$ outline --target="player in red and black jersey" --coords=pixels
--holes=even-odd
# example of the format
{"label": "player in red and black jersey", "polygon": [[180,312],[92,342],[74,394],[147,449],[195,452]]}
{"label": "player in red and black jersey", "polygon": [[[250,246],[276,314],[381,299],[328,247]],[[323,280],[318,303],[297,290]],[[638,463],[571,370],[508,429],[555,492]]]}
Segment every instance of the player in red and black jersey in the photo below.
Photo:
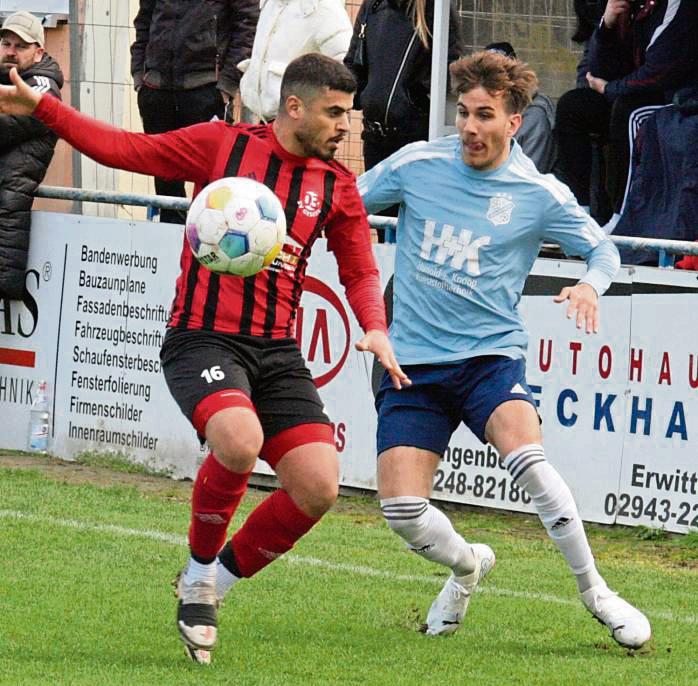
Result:
{"label": "player in red and black jersey", "polygon": [[[14,86],[0,87],[0,113],[33,114],[75,147],[102,164],[154,176],[193,181],[197,190],[213,180],[227,176],[248,176],[269,185],[285,207],[288,236],[280,255],[267,270],[248,278],[215,274],[198,265],[185,242],[169,327],[161,353],[166,381],[175,399],[211,450],[198,472],[193,491],[189,538],[191,558],[179,581],[178,629],[192,659],[206,662],[217,637],[216,609],[220,598],[238,580],[253,575],[292,547],[334,503],[338,493],[338,466],[332,429],[292,332],[312,244],[324,232],[338,262],[339,275],[351,307],[366,334],[355,347],[374,353],[390,374],[397,389],[409,381],[398,365],[389,344],[378,271],[373,257],[366,215],[351,172],[332,159],[349,128],[348,116],[356,84],[350,72],[340,63],[318,54],[308,54],[290,62],[282,80],[279,118],[265,126],[228,125],[217,121],[157,135],[136,134],[110,127],[29,89],[14,71],[11,75]],[[274,468],[282,487],[260,504],[227,544],[225,533],[259,455]]]}

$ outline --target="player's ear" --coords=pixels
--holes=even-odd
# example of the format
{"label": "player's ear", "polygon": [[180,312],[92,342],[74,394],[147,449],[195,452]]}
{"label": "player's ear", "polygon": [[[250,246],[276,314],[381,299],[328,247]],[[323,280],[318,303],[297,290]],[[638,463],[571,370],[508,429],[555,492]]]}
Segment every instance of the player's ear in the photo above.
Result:
{"label": "player's ear", "polygon": [[513,136],[516,134],[520,127],[522,122],[522,113],[513,113],[508,116],[508,135]]}
{"label": "player's ear", "polygon": [[290,117],[294,119],[298,119],[302,116],[304,108],[303,101],[297,96],[293,95],[289,95],[286,99],[284,105],[286,112]]}

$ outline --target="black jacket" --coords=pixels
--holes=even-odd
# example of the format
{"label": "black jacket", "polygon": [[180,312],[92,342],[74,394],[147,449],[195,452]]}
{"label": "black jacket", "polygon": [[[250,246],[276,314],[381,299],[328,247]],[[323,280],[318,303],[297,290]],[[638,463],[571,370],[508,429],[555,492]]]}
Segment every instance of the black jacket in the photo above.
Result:
{"label": "black jacket", "polygon": [[577,25],[576,30],[572,37],[572,40],[583,45],[583,54],[577,66],[577,88],[583,88],[588,87],[588,83],[586,79],[586,75],[589,70],[589,42],[603,15],[607,4],[606,0],[574,0],[574,7],[577,18]]}
{"label": "black jacket", "polygon": [[[13,116],[0,114],[0,298],[20,299],[23,292],[28,253],[31,222],[31,208],[35,190],[43,179],[53,154],[57,138],[43,123],[31,116]],[[57,62],[45,53],[41,61],[20,74],[33,89],[60,98],[60,89],[63,84],[63,75]],[[10,84],[8,72],[0,72],[0,84]]]}
{"label": "black jacket", "polygon": [[[401,135],[410,140],[423,137],[428,133],[429,101],[432,51],[425,49],[404,9],[404,3],[399,0],[364,0],[356,19],[353,37],[343,63],[352,70],[358,81],[355,108],[363,110],[364,121],[380,123],[383,127],[399,129]],[[456,10],[451,3],[450,12],[448,62],[455,61],[462,53],[459,33],[459,22]],[[433,35],[433,1],[428,6],[428,29]],[[360,38],[361,29],[364,22],[364,46]]]}
{"label": "black jacket", "polygon": [[695,48],[695,38],[698,31],[698,3],[693,0],[639,0],[632,4],[632,13],[629,27],[624,30],[620,23],[609,30],[602,24],[594,31],[589,48],[589,65],[592,75],[608,81],[604,95],[611,102],[620,96],[653,92],[663,95],[666,102],[670,102],[676,90],[698,84],[698,59]]}
{"label": "black jacket", "polygon": [[141,0],[139,12],[133,21],[137,36],[131,47],[131,71],[136,89],[145,84],[151,87],[168,90],[186,90],[216,83],[219,89],[231,95],[238,89],[241,73],[236,66],[239,62],[250,57],[259,13],[259,0]]}

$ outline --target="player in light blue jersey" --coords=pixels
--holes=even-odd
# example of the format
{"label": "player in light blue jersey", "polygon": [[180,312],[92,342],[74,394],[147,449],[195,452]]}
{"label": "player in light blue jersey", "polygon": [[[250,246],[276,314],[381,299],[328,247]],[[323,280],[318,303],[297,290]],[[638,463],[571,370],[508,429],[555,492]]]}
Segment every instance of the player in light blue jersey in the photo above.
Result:
{"label": "player in light blue jersey", "polygon": [[572,493],[544,454],[539,420],[525,376],[526,331],[517,308],[525,281],[544,240],[560,244],[567,254],[583,256],[589,268],[577,285],[564,288],[554,301],[566,304],[566,315],[589,334],[599,331],[598,298],[609,286],[619,267],[618,251],[596,223],[577,204],[570,190],[551,176],[540,174],[513,139],[538,80],[527,65],[499,54],[480,52],[451,64],[451,77],[458,99],[455,136],[408,145],[359,178],[359,188],[369,213],[399,202],[391,336],[398,361],[413,385],[396,391],[386,377],[375,400],[378,413],[378,485],[381,508],[388,525],[420,556],[451,568],[452,574],[427,614],[426,633],[434,635],[451,633],[459,627],[476,586],[495,564],[494,552],[485,544],[468,544],[453,528],[447,517],[429,503],[435,470],[452,434],[462,420],[482,442],[494,444],[517,485],[527,491],[546,529],[574,572],[584,606],[610,629],[617,643],[637,649],[651,637],[650,623],[642,613],[611,591],[598,573]]}

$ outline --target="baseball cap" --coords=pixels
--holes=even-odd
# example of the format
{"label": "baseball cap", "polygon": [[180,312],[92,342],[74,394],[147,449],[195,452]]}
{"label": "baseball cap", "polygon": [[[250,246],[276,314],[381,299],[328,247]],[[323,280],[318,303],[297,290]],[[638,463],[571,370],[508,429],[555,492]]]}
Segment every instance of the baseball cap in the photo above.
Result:
{"label": "baseball cap", "polygon": [[18,11],[8,16],[4,21],[0,30],[0,34],[5,31],[11,31],[28,43],[37,43],[40,47],[44,48],[44,30],[40,20],[34,15],[25,11]]}

